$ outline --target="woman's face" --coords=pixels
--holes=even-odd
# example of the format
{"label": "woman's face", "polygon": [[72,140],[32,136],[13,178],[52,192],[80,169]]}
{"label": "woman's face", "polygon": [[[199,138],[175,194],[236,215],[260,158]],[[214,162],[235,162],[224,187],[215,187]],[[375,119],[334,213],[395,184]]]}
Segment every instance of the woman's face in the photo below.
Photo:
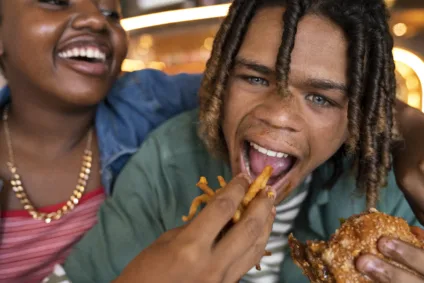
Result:
{"label": "woman's face", "polygon": [[35,93],[41,93],[46,101],[59,103],[63,105],[84,106],[90,106],[99,103],[107,93],[120,71],[121,64],[127,53],[127,36],[120,23],[120,4],[118,0],[8,0],[2,2],[2,20],[0,28],[0,51],[5,75],[11,88],[27,91],[28,98]]}

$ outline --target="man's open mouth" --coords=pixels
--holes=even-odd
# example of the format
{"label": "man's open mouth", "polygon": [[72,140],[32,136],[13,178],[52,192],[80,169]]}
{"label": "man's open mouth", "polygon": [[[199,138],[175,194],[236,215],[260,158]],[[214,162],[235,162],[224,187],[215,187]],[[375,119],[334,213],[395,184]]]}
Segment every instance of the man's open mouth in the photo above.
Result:
{"label": "man's open mouth", "polygon": [[287,178],[292,170],[297,164],[298,158],[285,152],[280,152],[269,149],[251,141],[244,141],[242,145],[241,167],[243,172],[248,173],[254,180],[259,175],[266,166],[272,166],[274,170],[272,175],[267,184],[277,188],[281,186],[285,185]]}

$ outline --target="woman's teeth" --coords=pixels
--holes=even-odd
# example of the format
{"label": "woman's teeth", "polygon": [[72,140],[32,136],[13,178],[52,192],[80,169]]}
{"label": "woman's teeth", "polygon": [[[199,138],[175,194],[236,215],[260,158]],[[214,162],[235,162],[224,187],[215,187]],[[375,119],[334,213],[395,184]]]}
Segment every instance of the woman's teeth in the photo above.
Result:
{"label": "woman's teeth", "polygon": [[281,152],[276,152],[265,148],[258,145],[258,144],[251,142],[250,141],[250,146],[252,147],[261,153],[271,157],[283,158],[287,158],[289,155],[285,153]]}
{"label": "woman's teeth", "polygon": [[92,59],[96,59],[100,61],[105,62],[106,60],[106,54],[98,49],[90,48],[75,48],[68,50],[58,53],[59,57],[64,58],[80,58],[85,59],[83,58]]}

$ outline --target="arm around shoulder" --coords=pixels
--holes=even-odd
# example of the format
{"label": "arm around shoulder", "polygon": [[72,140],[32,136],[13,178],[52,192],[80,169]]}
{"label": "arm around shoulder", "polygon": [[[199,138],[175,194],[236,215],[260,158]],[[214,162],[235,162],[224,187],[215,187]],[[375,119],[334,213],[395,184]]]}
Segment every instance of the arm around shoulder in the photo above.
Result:
{"label": "arm around shoulder", "polygon": [[109,282],[116,278],[132,259],[161,235],[165,230],[160,220],[160,211],[158,207],[158,197],[160,187],[155,184],[156,177],[161,170],[161,161],[159,155],[158,143],[154,138],[150,138],[126,165],[116,182],[113,196],[106,200],[100,209],[98,216],[98,222],[73,249],[64,266],[67,274],[73,282]]}

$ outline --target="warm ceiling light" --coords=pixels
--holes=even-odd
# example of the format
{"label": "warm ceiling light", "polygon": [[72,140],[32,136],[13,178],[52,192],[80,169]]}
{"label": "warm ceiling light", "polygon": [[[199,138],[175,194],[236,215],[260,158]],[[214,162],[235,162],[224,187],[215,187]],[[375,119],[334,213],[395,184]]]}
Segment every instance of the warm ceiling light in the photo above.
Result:
{"label": "warm ceiling light", "polygon": [[408,29],[406,24],[402,23],[398,23],[393,26],[393,31],[394,35],[398,36],[399,37],[404,36],[407,32]]}
{"label": "warm ceiling light", "polygon": [[[121,23],[125,30],[129,31],[144,28],[169,24],[175,23],[192,21],[216,18],[224,17],[227,15],[229,8],[231,4],[222,4],[220,5],[212,5],[210,6],[176,10],[156,13],[128,18],[122,20]],[[385,0],[387,6],[392,7],[397,0]]]}
{"label": "warm ceiling light", "polygon": [[[121,23],[125,30],[129,31],[138,29],[175,23],[191,21],[225,17],[229,11],[230,4],[223,4],[219,5],[216,5],[204,7],[185,9],[163,12],[129,18],[123,19]],[[417,56],[411,52],[400,48],[394,48],[393,53],[395,61],[403,63],[407,65],[415,72],[419,79],[422,91],[422,111],[424,111],[424,62]],[[125,60],[123,70],[128,71],[144,68],[143,63],[137,60],[129,60]],[[393,5],[394,0],[385,0],[388,6]],[[399,30],[407,29],[406,24],[403,28],[400,22]]]}
{"label": "warm ceiling light", "polygon": [[203,7],[184,9],[162,12],[128,18],[122,20],[121,24],[126,31],[129,31],[138,29],[151,27],[175,23],[209,19],[224,17],[227,15],[230,5],[231,4],[222,4],[220,5],[215,5]]}
{"label": "warm ceiling light", "polygon": [[394,48],[393,51],[394,61],[400,62],[408,66],[414,71],[418,78],[420,82],[421,88],[421,97],[422,103],[421,108],[423,112],[424,110],[424,63],[418,56],[411,52],[407,50],[400,48]]}
{"label": "warm ceiling light", "polygon": [[124,72],[131,72],[143,69],[147,68],[146,67],[144,62],[140,60],[126,59],[125,59],[122,64],[121,69]]}
{"label": "warm ceiling light", "polygon": [[211,51],[213,47],[214,39],[213,37],[209,37],[204,40],[204,44],[203,46],[206,50]]}
{"label": "warm ceiling light", "polygon": [[407,102],[408,105],[415,108],[419,109],[421,105],[420,104],[420,100],[422,100],[421,95],[419,92],[410,92],[412,93],[408,93]]}
{"label": "warm ceiling light", "polygon": [[394,4],[395,4],[396,0],[385,0],[387,7],[391,8]]}

